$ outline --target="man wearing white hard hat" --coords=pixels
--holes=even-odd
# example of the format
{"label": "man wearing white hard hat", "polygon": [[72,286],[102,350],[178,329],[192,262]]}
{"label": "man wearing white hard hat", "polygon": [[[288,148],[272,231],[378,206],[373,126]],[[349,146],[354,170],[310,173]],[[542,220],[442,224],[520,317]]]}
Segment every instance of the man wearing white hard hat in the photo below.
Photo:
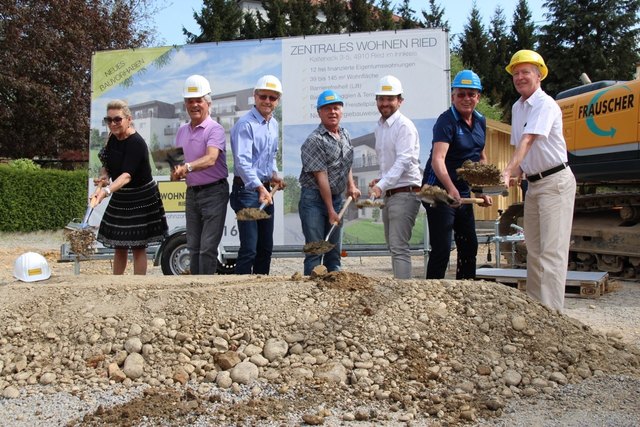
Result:
{"label": "man wearing white hard hat", "polygon": [[527,253],[527,277],[526,286],[527,294],[548,307],[561,312],[563,308],[576,186],[576,180],[568,165],[567,149],[563,134],[562,111],[556,102],[541,89],[541,82],[549,73],[542,57],[536,52],[529,50],[520,50],[514,54],[505,69],[511,75],[516,90],[521,96],[512,107],[512,125],[511,142],[516,148],[511,160],[503,172],[503,179],[507,186],[514,185],[512,177],[521,177],[524,171],[528,182],[524,206],[524,225]]}
{"label": "man wearing white hard hat", "polygon": [[284,189],[284,181],[279,175],[276,160],[279,142],[279,125],[273,114],[279,103],[282,92],[281,80],[272,75],[265,75],[258,80],[254,89],[254,107],[237,121],[231,131],[231,144],[234,160],[234,177],[230,201],[232,209],[236,212],[246,208],[259,208],[261,204],[266,203],[264,210],[270,217],[254,221],[238,221],[238,228],[240,243],[235,269],[236,274],[269,274],[273,246],[274,212],[270,190],[274,187]]}
{"label": "man wearing white hard hat", "polygon": [[422,178],[419,166],[419,155],[420,149],[418,132],[413,122],[399,111],[403,98],[403,91],[401,83],[396,77],[388,75],[379,80],[375,93],[377,106],[381,116],[375,131],[375,147],[380,168],[379,177],[370,182],[369,196],[384,197],[384,206],[382,210],[385,238],[391,254],[394,277],[400,279],[408,279],[412,277],[412,268],[409,242],[420,205],[416,193],[420,191]]}
{"label": "man wearing white hard hat", "polygon": [[218,247],[222,237],[229,195],[228,172],[226,160],[226,142],[224,128],[210,117],[211,89],[207,79],[199,75],[191,75],[184,83],[183,96],[186,110],[191,121],[182,125],[176,135],[176,146],[183,148],[185,163],[176,167],[172,174],[172,179],[186,179],[187,186],[186,205],[185,209],[187,245],[190,256],[190,274],[215,274],[217,267]]}

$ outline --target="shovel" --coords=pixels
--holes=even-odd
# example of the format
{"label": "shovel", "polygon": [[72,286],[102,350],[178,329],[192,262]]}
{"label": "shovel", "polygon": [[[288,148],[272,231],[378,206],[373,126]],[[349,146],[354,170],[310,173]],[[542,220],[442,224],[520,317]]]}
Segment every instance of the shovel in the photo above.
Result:
{"label": "shovel", "polygon": [[324,240],[317,242],[311,242],[307,244],[303,247],[303,252],[318,255],[327,253],[336,246],[328,241],[333,232],[337,226],[340,222],[347,208],[352,201],[352,197],[350,195],[346,200],[343,206],[338,215],[338,221],[333,224],[326,236]]}
{"label": "shovel", "polygon": [[[266,201],[260,205],[260,208],[244,208],[237,212],[236,217],[237,221],[253,221],[257,220],[270,218],[270,215],[263,211],[267,205]],[[270,193],[273,201],[273,196],[278,189],[280,185],[275,185]]]}
{"label": "shovel", "polygon": [[362,200],[358,200],[356,203],[357,208],[375,207],[381,208],[385,206],[383,201],[376,201],[376,199],[375,195],[373,195],[368,199]]}
{"label": "shovel", "polygon": [[[425,183],[417,197],[422,201],[423,201],[432,205],[439,203],[449,205],[449,206],[455,204],[455,200],[443,189],[439,187],[427,185]],[[481,198],[461,198],[459,201],[461,205],[468,204],[480,204],[485,201]]]}
{"label": "shovel", "polygon": [[97,205],[97,198],[94,196],[92,196],[89,202],[83,218],[80,223],[74,222],[70,222],[65,228],[73,231],[78,230],[83,230],[89,228],[89,224],[88,222],[91,215],[94,209]]}
{"label": "shovel", "polygon": [[495,185],[493,186],[472,186],[471,191],[478,194],[491,195],[498,195],[507,197],[509,195],[509,191],[505,189],[505,185]]}

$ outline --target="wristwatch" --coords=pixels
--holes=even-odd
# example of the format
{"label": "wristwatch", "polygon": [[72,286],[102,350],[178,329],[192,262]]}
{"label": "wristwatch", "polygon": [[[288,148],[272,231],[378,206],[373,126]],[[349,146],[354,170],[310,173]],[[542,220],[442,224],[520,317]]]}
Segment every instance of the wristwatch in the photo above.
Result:
{"label": "wristwatch", "polygon": [[112,192],[110,188],[108,187],[110,186],[106,186],[102,188],[104,192],[105,192],[107,197],[111,196]]}
{"label": "wristwatch", "polygon": [[193,170],[192,165],[191,167],[190,163],[185,163],[185,167],[186,167],[188,173],[192,172]]}

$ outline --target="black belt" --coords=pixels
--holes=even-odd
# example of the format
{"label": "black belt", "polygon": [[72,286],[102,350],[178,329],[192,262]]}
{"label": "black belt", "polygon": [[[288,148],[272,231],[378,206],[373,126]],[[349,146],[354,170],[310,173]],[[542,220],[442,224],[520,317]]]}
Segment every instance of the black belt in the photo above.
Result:
{"label": "black belt", "polygon": [[[233,185],[244,186],[244,183],[242,179],[238,176],[234,176],[233,183]],[[261,184],[266,188],[270,188],[270,183],[269,181],[265,181]]]}
{"label": "black belt", "polygon": [[394,194],[402,192],[420,192],[420,187],[418,186],[403,186],[405,187],[400,187],[388,190],[387,190],[385,194],[387,198]]}
{"label": "black belt", "polygon": [[530,182],[535,182],[545,177],[566,169],[568,165],[565,161],[564,163],[544,171],[537,174],[529,175],[527,175],[526,179]]}
{"label": "black belt", "polygon": [[198,191],[211,187],[225,183],[228,180],[225,178],[223,178],[217,181],[201,185],[194,185],[187,187],[197,192]]}

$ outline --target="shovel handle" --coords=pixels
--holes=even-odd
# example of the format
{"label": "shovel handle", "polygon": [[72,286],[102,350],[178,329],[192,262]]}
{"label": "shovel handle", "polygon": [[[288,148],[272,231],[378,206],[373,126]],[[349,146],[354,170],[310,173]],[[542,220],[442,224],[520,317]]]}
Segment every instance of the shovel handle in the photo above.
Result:
{"label": "shovel handle", "polygon": [[484,199],[480,198],[461,198],[460,201],[461,204],[479,204],[484,203]]}
{"label": "shovel handle", "polygon": [[[273,200],[274,193],[275,194],[279,187],[279,185],[275,185],[272,189],[270,193],[270,194]],[[260,205],[259,210],[263,210],[266,207],[267,203],[265,202]]]}
{"label": "shovel handle", "polygon": [[342,218],[348,206],[351,202],[353,200],[351,196],[349,196],[346,200],[343,206],[338,214],[338,222],[334,223],[328,233],[325,239],[328,242],[329,238],[336,227],[339,223],[339,222]]}

